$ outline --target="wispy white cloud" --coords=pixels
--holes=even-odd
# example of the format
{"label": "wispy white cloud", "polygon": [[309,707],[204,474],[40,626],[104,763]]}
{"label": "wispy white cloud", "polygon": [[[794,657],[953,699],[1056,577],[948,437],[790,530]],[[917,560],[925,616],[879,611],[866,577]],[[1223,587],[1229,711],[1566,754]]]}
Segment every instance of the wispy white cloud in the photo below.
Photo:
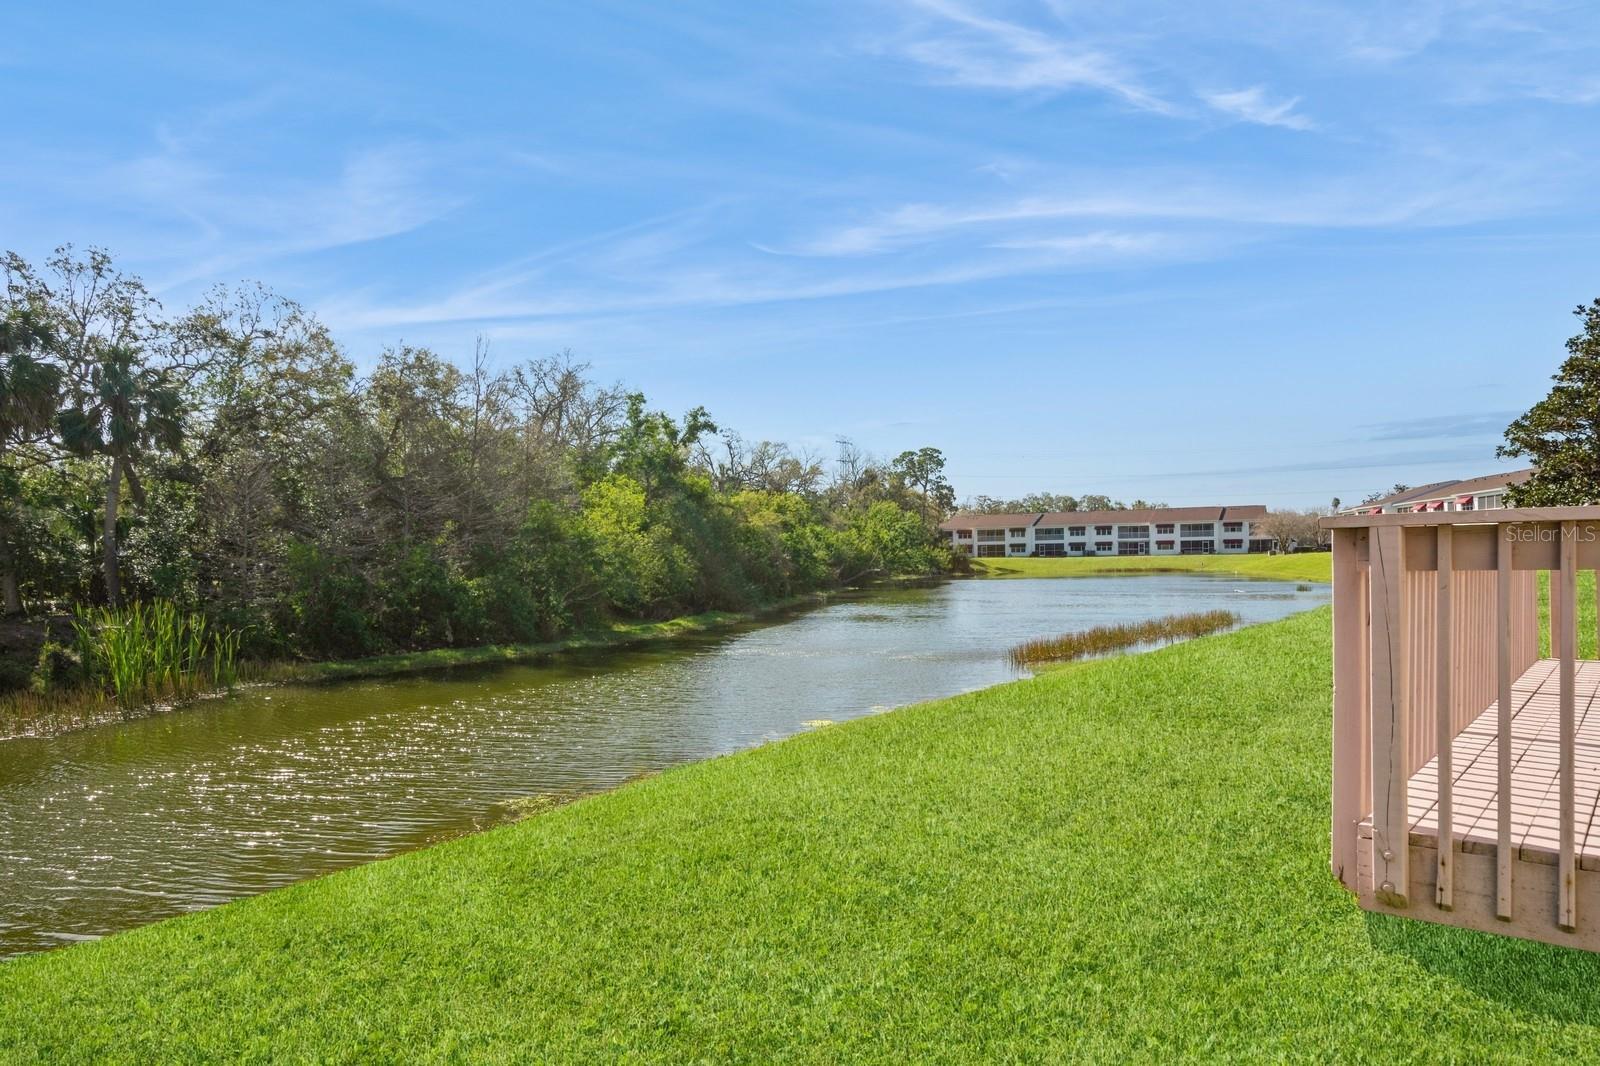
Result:
{"label": "wispy white cloud", "polygon": [[1494,437],[1502,435],[1506,428],[1520,413],[1516,411],[1489,411],[1451,414],[1369,424],[1361,427],[1367,439],[1377,441],[1422,440],[1487,436]]}
{"label": "wispy white cloud", "polygon": [[1131,224],[1167,223],[1235,231],[1281,228],[1375,228],[1458,224],[1521,214],[1560,194],[1536,161],[1492,160],[1437,153],[1362,170],[1289,180],[1249,178],[1194,170],[1111,172],[1032,182],[1033,189],[994,199],[907,203],[843,225],[827,226],[771,250],[799,256],[854,257],[893,254],[921,245],[955,239],[1018,240],[1052,239],[1041,227],[1090,222],[1124,231]]}
{"label": "wispy white cloud", "polygon": [[1246,122],[1301,131],[1313,129],[1315,125],[1309,117],[1294,110],[1301,100],[1298,96],[1275,102],[1268,99],[1265,88],[1260,85],[1240,90],[1201,92],[1201,98],[1214,110]]}
{"label": "wispy white cloud", "polygon": [[438,160],[431,148],[415,143],[400,143],[350,152],[328,175],[271,177],[173,155],[148,156],[114,168],[108,176],[128,194],[142,198],[153,214],[187,219],[192,229],[169,250],[182,253],[183,263],[158,281],[165,288],[287,256],[323,252],[407,233],[443,216],[459,202],[459,197],[438,190],[429,180]]}
{"label": "wispy white cloud", "polygon": [[582,254],[550,260],[533,269],[519,263],[434,299],[394,299],[357,291],[323,302],[321,309],[328,321],[338,327],[365,330],[450,322],[507,322],[579,316],[628,315],[693,308],[715,308],[814,301],[941,286],[974,284],[1012,276],[1099,268],[1186,254],[1185,241],[1161,233],[1104,231],[1076,235],[993,241],[929,262],[914,259],[848,270],[780,257],[740,258],[712,245],[687,249],[681,234],[659,243],[637,234],[604,247],[582,249]]}
{"label": "wispy white cloud", "polygon": [[900,44],[901,54],[937,72],[942,79],[954,85],[1017,91],[1090,90],[1108,94],[1138,109],[1161,113],[1172,112],[1171,105],[1144,87],[1108,53],[1068,42],[1050,33],[983,13],[952,0],[911,0],[911,6],[927,17],[920,29]]}

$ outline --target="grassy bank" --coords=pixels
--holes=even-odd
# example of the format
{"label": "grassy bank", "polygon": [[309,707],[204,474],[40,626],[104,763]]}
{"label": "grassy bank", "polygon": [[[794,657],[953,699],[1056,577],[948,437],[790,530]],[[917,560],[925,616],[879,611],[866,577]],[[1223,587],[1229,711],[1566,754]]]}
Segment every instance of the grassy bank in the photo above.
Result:
{"label": "grassy bank", "polygon": [[1228,574],[1299,581],[1331,582],[1331,552],[1279,555],[1263,554],[1117,557],[1113,556],[1038,558],[990,558],[973,560],[974,571],[985,577],[1075,577],[1133,573],[1194,572]]}
{"label": "grassy bank", "polygon": [[[238,680],[247,684],[316,684],[403,675],[457,667],[525,662],[565,652],[635,645],[711,632],[825,601],[825,596],[794,597],[750,612],[710,612],[653,622],[618,622],[589,629],[559,640],[535,644],[489,645],[387,654],[357,659],[307,662],[241,663]],[[20,735],[49,735],[117,720],[131,713],[102,688],[62,690],[42,696],[27,692],[0,695],[0,739]],[[156,704],[139,714],[170,709],[175,704]]]}
{"label": "grassy bank", "polygon": [[1600,957],[1362,913],[1327,873],[1329,611],[1138,655],[1071,666],[1045,676],[815,732],[747,753],[680,768],[512,826],[90,944],[0,964],[0,1060],[50,1062],[281,1059],[332,1061],[471,1060],[1005,1061],[1231,1059],[1533,1061],[1600,1054]]}

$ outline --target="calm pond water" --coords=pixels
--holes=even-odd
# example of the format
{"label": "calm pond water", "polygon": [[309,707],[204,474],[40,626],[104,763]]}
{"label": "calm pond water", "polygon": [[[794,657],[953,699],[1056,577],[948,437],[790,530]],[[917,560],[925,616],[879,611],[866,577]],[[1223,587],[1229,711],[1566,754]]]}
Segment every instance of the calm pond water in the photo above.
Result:
{"label": "calm pond water", "polygon": [[1016,678],[1003,653],[1019,640],[1181,611],[1228,608],[1252,622],[1275,619],[1328,601],[1327,587],[1188,574],[1046,580],[963,581],[852,598],[778,622],[641,649],[562,658],[549,664],[492,668],[335,686],[262,689],[173,713],[56,737],[0,741],[0,957],[47,948],[216,904],[505,821],[520,797],[605,790],[639,774],[788,736],[819,720],[838,721]]}

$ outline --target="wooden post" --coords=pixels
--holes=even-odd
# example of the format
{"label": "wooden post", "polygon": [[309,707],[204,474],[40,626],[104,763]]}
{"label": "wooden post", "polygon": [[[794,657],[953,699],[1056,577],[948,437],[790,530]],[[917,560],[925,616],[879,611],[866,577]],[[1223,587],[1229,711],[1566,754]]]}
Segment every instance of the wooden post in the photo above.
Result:
{"label": "wooden post", "polygon": [[1453,835],[1453,763],[1452,678],[1454,666],[1452,656],[1453,528],[1449,525],[1436,526],[1436,585],[1435,589],[1436,693],[1437,838],[1436,905],[1445,910],[1453,909],[1454,840]]}
{"label": "wooden post", "polygon": [[1404,595],[1404,533],[1397,525],[1374,528],[1370,541],[1371,633],[1371,732],[1373,799],[1373,869],[1378,898],[1391,907],[1405,907],[1409,889],[1408,735],[1408,704],[1405,654],[1407,613]]}
{"label": "wooden post", "polygon": [[[1575,895],[1575,737],[1576,609],[1576,578],[1577,524],[1571,520],[1560,523],[1560,598],[1558,626],[1560,666],[1559,845],[1559,903],[1558,923],[1565,931],[1576,931]],[[1553,633],[1553,644],[1558,634]]]}
{"label": "wooden post", "polygon": [[1511,568],[1514,531],[1510,524],[1500,524],[1497,528],[1496,558],[1497,580],[1497,798],[1497,875],[1496,914],[1499,919],[1509,921],[1513,918],[1512,877],[1514,857],[1512,847],[1512,765],[1511,761],[1513,712],[1512,603],[1514,593]]}
{"label": "wooden post", "polygon": [[1357,892],[1357,825],[1367,815],[1370,796],[1363,787],[1367,752],[1365,694],[1368,683],[1363,652],[1367,628],[1364,579],[1358,559],[1359,545],[1367,533],[1357,529],[1341,529],[1333,531],[1334,688],[1333,693],[1331,871],[1352,892]]}

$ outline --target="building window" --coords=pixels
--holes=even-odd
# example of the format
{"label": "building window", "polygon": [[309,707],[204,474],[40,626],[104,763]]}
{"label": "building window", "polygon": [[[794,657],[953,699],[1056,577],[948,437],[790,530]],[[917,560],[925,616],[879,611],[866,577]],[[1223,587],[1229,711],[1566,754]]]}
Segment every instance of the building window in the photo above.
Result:
{"label": "building window", "polygon": [[1492,493],[1479,496],[1477,500],[1478,509],[1499,509],[1505,506],[1505,493]]}
{"label": "building window", "polygon": [[972,531],[967,529],[956,530],[956,538],[963,540],[971,540],[973,536]]}
{"label": "building window", "polygon": [[1138,525],[1123,525],[1117,527],[1117,537],[1125,539],[1148,539],[1150,534],[1148,526]]}
{"label": "building window", "polygon": [[1082,554],[1085,550],[1085,542],[1072,542],[1068,544],[1068,551],[1073,554]]}
{"label": "building window", "polygon": [[994,544],[978,543],[976,550],[976,556],[981,558],[986,557],[1003,557],[1005,553],[1005,549],[1003,544]]}
{"label": "building window", "polygon": [[1086,527],[1082,526],[1072,526],[1068,528],[1068,535],[1074,537],[1082,537],[1086,535]]}
{"label": "building window", "polygon": [[1066,555],[1064,543],[1059,542],[1041,543],[1036,545],[1036,554],[1041,557],[1054,557]]}
{"label": "building window", "polygon": [[1156,549],[1160,551],[1171,551],[1174,547],[1174,541],[1170,540],[1158,540],[1156,543]]}
{"label": "building window", "polygon": [[1061,527],[1044,527],[1042,528],[1036,528],[1034,535],[1036,541],[1049,540],[1062,540],[1065,530]]}
{"label": "building window", "polygon": [[1027,536],[1027,532],[1026,528],[1014,527],[1009,529],[1009,535],[1013,538],[1024,538]]}
{"label": "building window", "polygon": [[1180,554],[1211,554],[1215,552],[1215,540],[1186,539],[1181,541]]}
{"label": "building window", "polygon": [[1114,546],[1113,542],[1109,541],[1101,541],[1095,543],[1095,548],[1096,552],[1104,553],[1108,553],[1112,551]]}
{"label": "building window", "polygon": [[1241,522],[1225,522],[1223,525],[1223,531],[1226,533],[1242,533],[1244,530],[1244,524]]}
{"label": "building window", "polygon": [[1214,531],[1214,523],[1208,522],[1204,523],[1182,523],[1181,536],[1186,537],[1211,537]]}
{"label": "building window", "polygon": [[1025,542],[1012,542],[1009,546],[1010,553],[1020,555],[1025,554],[1027,550],[1027,546]]}
{"label": "building window", "polygon": [[1133,540],[1118,543],[1117,554],[1121,556],[1133,556],[1144,555],[1148,553],[1148,543]]}
{"label": "building window", "polygon": [[1244,547],[1244,543],[1242,539],[1225,539],[1223,543],[1224,548],[1231,550],[1239,550]]}
{"label": "building window", "polygon": [[1156,533],[1159,535],[1170,535],[1174,533],[1175,529],[1174,525],[1170,523],[1156,524]]}
{"label": "building window", "polygon": [[978,529],[976,538],[979,543],[999,543],[1004,541],[1005,537],[1005,531],[1001,529]]}
{"label": "building window", "polygon": [[1249,552],[1256,553],[1270,552],[1273,545],[1273,541],[1269,539],[1252,539],[1249,543]]}
{"label": "building window", "polygon": [[1113,527],[1109,525],[1098,525],[1094,527],[1096,536],[1110,536],[1113,531]]}

